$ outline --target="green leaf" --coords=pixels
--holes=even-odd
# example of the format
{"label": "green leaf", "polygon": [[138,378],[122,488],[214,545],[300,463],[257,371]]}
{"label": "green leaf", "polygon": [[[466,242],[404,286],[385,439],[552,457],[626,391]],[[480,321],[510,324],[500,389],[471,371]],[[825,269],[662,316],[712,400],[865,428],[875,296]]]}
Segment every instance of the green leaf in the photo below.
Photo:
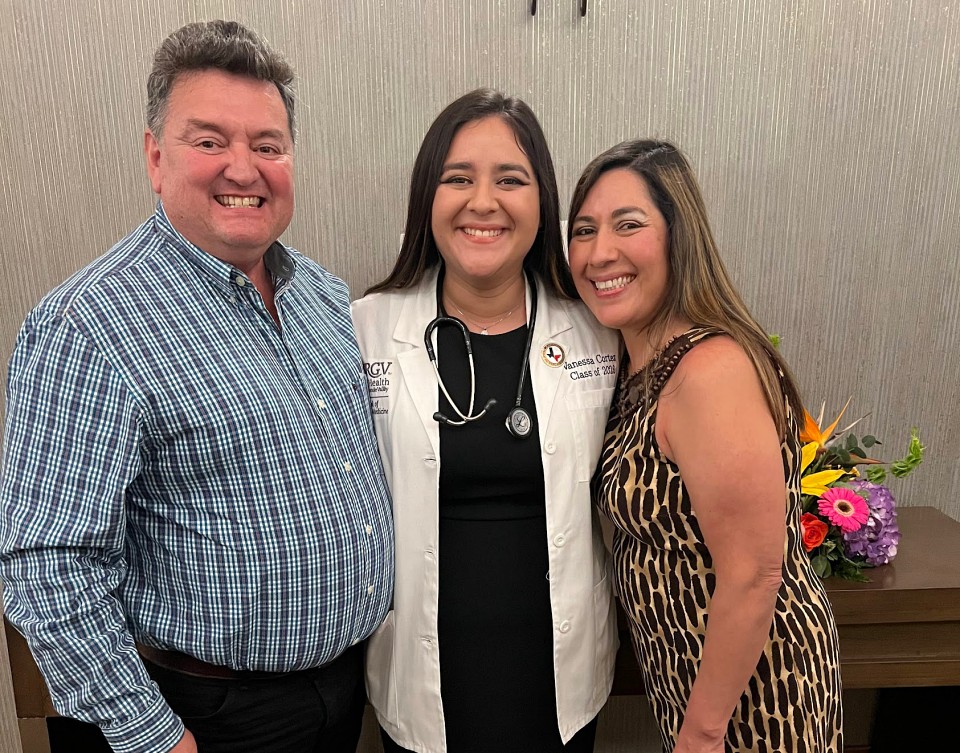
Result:
{"label": "green leaf", "polygon": [[852,462],[851,460],[850,453],[845,449],[841,448],[837,448],[836,453],[838,458],[841,465],[846,466],[850,466]]}
{"label": "green leaf", "polygon": [[769,340],[775,349],[779,349],[781,342],[781,338],[777,333],[768,335]]}
{"label": "green leaf", "polygon": [[875,465],[869,467],[866,471],[867,479],[871,482],[877,484],[883,484],[886,478],[886,471],[883,466]]}
{"label": "green leaf", "polygon": [[869,448],[873,447],[874,445],[878,445],[883,444],[872,435],[866,435],[861,440],[864,447]]}
{"label": "green leaf", "polygon": [[816,574],[822,579],[824,579],[830,576],[832,571],[829,561],[824,557],[818,555],[812,558],[811,563]]}
{"label": "green leaf", "polygon": [[911,437],[908,448],[907,454],[901,460],[893,462],[890,467],[891,473],[898,478],[904,478],[914,471],[923,462],[923,454],[926,448],[922,444],[918,435],[918,431],[915,427],[911,429]]}
{"label": "green leaf", "polygon": [[845,558],[834,567],[834,572],[837,576],[847,580],[859,582],[869,582],[869,578],[863,575],[861,566]]}
{"label": "green leaf", "polygon": [[852,433],[847,435],[844,446],[847,450],[852,452],[855,447],[856,449],[858,442],[857,437]]}

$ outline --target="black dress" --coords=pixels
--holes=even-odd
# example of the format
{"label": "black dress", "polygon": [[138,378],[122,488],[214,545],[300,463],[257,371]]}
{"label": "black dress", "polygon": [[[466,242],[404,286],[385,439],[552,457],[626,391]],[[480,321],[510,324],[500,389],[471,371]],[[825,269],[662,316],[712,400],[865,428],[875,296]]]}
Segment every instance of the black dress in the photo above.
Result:
{"label": "black dress", "polygon": [[[527,335],[527,326],[502,335],[472,335],[476,377],[476,411],[492,396],[498,402],[483,418],[463,426],[440,426],[439,593],[438,624],[441,688],[448,753],[549,753],[553,751],[592,751],[595,724],[588,725],[564,748],[558,730],[553,662],[553,631],[549,589],[544,481],[534,399],[528,373],[521,403],[533,419],[533,430],[524,440],[511,435],[504,424],[507,414],[514,406]],[[461,410],[469,405],[470,373],[462,334],[453,326],[438,328],[438,365],[445,385]],[[458,416],[440,392],[439,410],[452,419]]]}

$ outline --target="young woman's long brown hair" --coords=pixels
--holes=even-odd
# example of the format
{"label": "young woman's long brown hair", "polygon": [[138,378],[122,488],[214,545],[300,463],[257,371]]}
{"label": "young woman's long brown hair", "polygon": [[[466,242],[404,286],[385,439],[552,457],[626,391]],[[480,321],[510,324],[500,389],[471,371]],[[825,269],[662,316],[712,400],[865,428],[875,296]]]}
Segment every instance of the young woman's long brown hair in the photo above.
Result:
{"label": "young woman's long brown hair", "polygon": [[564,256],[559,219],[559,199],[554,167],[542,128],[529,106],[521,100],[488,88],[481,88],[465,94],[446,107],[437,117],[426,133],[415,161],[411,179],[407,218],[401,249],[394,268],[387,278],[368,289],[366,293],[413,287],[422,280],[427,270],[441,262],[431,229],[432,206],[444,163],[454,137],[464,125],[492,116],[502,118],[514,131],[518,144],[531,163],[539,186],[540,226],[533,244],[524,261],[524,268],[535,275],[551,293],[560,298],[579,298]]}

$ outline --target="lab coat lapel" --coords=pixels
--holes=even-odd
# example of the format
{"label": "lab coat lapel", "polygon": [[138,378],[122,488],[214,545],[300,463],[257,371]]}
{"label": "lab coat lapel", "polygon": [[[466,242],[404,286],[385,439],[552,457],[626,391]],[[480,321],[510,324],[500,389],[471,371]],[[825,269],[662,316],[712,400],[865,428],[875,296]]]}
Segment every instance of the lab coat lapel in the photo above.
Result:
{"label": "lab coat lapel", "polygon": [[545,434],[558,398],[558,389],[565,375],[563,365],[551,366],[546,363],[543,356],[545,348],[552,343],[560,345],[569,357],[572,345],[571,339],[572,325],[564,307],[553,295],[547,292],[541,282],[537,279],[538,299],[537,319],[534,328],[534,336],[529,359],[529,366],[536,405],[541,445],[545,440]]}
{"label": "lab coat lapel", "polygon": [[438,269],[428,273],[413,296],[405,296],[393,335],[395,340],[414,346],[397,354],[397,358],[403,377],[403,381],[409,393],[435,454],[439,458],[439,425],[432,417],[438,406],[438,388],[435,374],[424,345],[424,332],[429,322],[436,318],[436,283]]}

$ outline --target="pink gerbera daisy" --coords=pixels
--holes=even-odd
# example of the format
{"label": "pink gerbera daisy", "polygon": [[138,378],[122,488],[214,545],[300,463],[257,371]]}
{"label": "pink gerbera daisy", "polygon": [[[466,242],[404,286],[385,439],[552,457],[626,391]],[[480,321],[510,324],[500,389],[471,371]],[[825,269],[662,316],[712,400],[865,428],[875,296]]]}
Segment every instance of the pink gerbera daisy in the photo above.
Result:
{"label": "pink gerbera daisy", "polygon": [[828,489],[819,499],[818,507],[820,514],[824,516],[834,525],[840,528],[843,533],[849,533],[860,529],[869,517],[869,509],[864,499],[848,488],[842,487],[834,487]]}

